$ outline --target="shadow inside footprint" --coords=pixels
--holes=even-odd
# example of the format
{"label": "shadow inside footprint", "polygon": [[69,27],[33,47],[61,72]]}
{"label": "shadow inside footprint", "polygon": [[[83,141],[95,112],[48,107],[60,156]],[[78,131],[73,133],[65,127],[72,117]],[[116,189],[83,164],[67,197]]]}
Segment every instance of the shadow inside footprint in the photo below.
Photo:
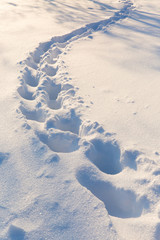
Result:
{"label": "shadow inside footprint", "polygon": [[121,162],[123,166],[123,167],[127,167],[126,166],[135,170],[137,170],[137,165],[136,161],[137,157],[142,153],[136,150],[127,150],[123,153],[122,157]]}
{"label": "shadow inside footprint", "polygon": [[27,107],[25,108],[24,106],[20,106],[19,108],[22,113],[26,118],[26,119],[40,122],[44,122],[46,117],[46,113],[42,110],[44,109],[28,109]]}
{"label": "shadow inside footprint", "polygon": [[29,91],[27,86],[25,84],[21,86],[17,89],[18,92],[21,97],[27,100],[34,100],[33,92],[31,92]]}
{"label": "shadow inside footprint", "polygon": [[95,170],[94,171],[92,167],[90,168],[83,168],[79,170],[77,174],[77,178],[80,184],[85,187],[89,190],[99,199],[104,202],[106,208],[109,214],[109,215],[120,218],[135,218],[140,216],[142,212],[142,211],[146,204],[146,200],[142,199],[138,200],[136,195],[133,191],[129,190],[125,190],[122,188],[117,188],[110,182],[102,180],[98,178],[98,175]]}
{"label": "shadow inside footprint", "polygon": [[112,141],[106,141],[106,142],[101,139],[96,138],[92,140],[91,139],[91,144],[87,151],[86,150],[86,155],[92,163],[93,163],[103,172],[109,174],[116,174],[120,172],[122,170],[120,162],[120,149],[117,143]]}
{"label": "shadow inside footprint", "polygon": [[27,84],[32,87],[36,87],[38,84],[38,80],[35,76],[34,78],[33,71],[33,69],[28,69],[30,68],[26,67],[23,72],[22,80],[23,79],[24,79],[26,83]]}
{"label": "shadow inside footprint", "polygon": [[9,229],[9,239],[14,240],[23,240],[25,237],[25,231],[22,229],[15,226],[11,225]]}
{"label": "shadow inside footprint", "polygon": [[64,132],[57,130],[50,129],[48,132],[49,133],[38,132],[36,133],[40,140],[41,141],[49,147],[52,151],[56,152],[67,153],[72,152],[78,150],[79,146],[79,140],[78,136],[70,132]]}
{"label": "shadow inside footprint", "polygon": [[74,110],[74,109],[69,110],[71,111],[64,112],[57,114],[52,118],[49,119],[46,124],[46,129],[54,128],[58,129],[62,131],[68,131],[78,135],[79,131],[79,129],[81,122],[80,118],[76,114]]}
{"label": "shadow inside footprint", "polygon": [[49,100],[48,99],[47,104],[50,109],[57,110],[61,108],[62,102],[61,104],[61,99],[60,98],[56,100]]}
{"label": "shadow inside footprint", "polygon": [[47,93],[49,97],[49,100],[56,100],[58,96],[58,94],[59,94],[61,90],[61,86],[60,84],[56,84],[52,81],[50,81],[47,77],[46,81],[45,79],[39,88],[38,86],[38,91],[41,90],[45,90]]}
{"label": "shadow inside footprint", "polygon": [[3,162],[3,161],[8,160],[10,154],[8,153],[6,153],[0,152],[0,164],[4,163]]}
{"label": "shadow inside footprint", "polygon": [[58,57],[62,52],[59,48],[55,47],[51,50],[50,49],[49,55],[47,60],[49,61],[46,61],[50,64],[54,63],[54,59],[57,59]]}
{"label": "shadow inside footprint", "polygon": [[54,68],[54,67],[48,64],[46,64],[42,69],[42,71],[46,73],[47,75],[52,77],[55,76],[58,70],[58,67]]}
{"label": "shadow inside footprint", "polygon": [[155,230],[154,237],[155,240],[157,239],[158,240],[160,237],[160,223],[157,223]]}

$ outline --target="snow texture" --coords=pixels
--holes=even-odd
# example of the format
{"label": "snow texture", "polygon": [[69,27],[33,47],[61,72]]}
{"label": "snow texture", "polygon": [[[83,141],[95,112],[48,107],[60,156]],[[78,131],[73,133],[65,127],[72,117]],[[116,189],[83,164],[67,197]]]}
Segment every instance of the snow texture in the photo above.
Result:
{"label": "snow texture", "polygon": [[[91,112],[91,106],[87,104],[88,98],[80,95],[80,90],[75,84],[68,70],[67,58],[77,44],[93,41],[96,35],[108,32],[112,35],[111,29],[136,17],[138,5],[141,3],[145,5],[144,1],[135,1],[125,0],[111,4],[111,1],[96,1],[82,1],[82,6],[88,4],[88,10],[94,10],[90,5],[96,6],[103,12],[110,11],[111,16],[97,21],[89,21],[85,26],[77,28],[64,35],[52,37],[49,41],[39,43],[39,46],[29,53],[26,59],[19,62],[19,71],[17,92],[14,97],[15,104],[14,108],[15,120],[9,130],[14,126],[14,132],[12,138],[8,140],[8,145],[14,140],[8,151],[6,147],[2,144],[4,151],[0,152],[1,182],[0,213],[0,239],[20,240],[33,239],[31,240],[54,239],[69,240],[74,239],[78,240],[85,239],[114,239],[160,239],[159,215],[159,207],[158,198],[160,192],[159,177],[160,173],[158,160],[159,154],[157,150],[155,160],[146,155],[144,151],[136,147],[128,148],[124,147],[115,133],[107,130],[105,126],[95,120],[87,118],[86,111]],[[50,11],[59,11],[59,21],[66,18],[61,8],[71,8],[75,13],[81,6],[68,3],[48,0],[42,2],[50,6]],[[10,7],[17,7],[17,3],[7,2]],[[128,104],[134,104],[134,99],[127,99]],[[145,21],[145,15],[140,21]],[[153,24],[149,23],[151,28]],[[80,65],[78,71],[81,71]]]}

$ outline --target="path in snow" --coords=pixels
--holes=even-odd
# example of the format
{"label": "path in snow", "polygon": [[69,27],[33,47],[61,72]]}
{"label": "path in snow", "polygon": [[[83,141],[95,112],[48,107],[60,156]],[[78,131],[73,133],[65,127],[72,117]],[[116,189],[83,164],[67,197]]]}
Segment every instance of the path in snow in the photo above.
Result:
{"label": "path in snow", "polygon": [[[75,110],[82,102],[81,98],[76,99],[76,89],[68,83],[69,79],[64,71],[65,68],[63,60],[63,55],[67,52],[70,43],[85,37],[91,38],[91,33],[102,29],[107,26],[116,22],[128,16],[129,10],[132,6],[131,2],[127,2],[122,9],[109,19],[86,25],[87,26],[74,31],[69,34],[60,37],[56,37],[46,43],[42,43],[25,61],[21,63],[24,69],[21,74],[20,78],[21,84],[17,91],[23,100],[21,103],[20,109],[26,119],[44,123],[44,134],[40,133],[37,129],[35,133],[39,136],[40,140],[49,146],[54,152],[70,152],[76,150],[78,147],[78,143],[83,136],[88,133],[84,129],[84,123],[81,123],[80,117],[76,115]],[[59,145],[60,142],[64,140],[63,149]],[[61,109],[58,114],[54,111]],[[55,136],[55,129],[57,129],[57,132]],[[52,133],[53,127],[54,129],[54,133]],[[100,127],[100,131],[104,132]],[[69,111],[65,109],[70,109],[70,113]]]}
{"label": "path in snow", "polygon": [[[85,38],[92,39],[92,33],[103,29],[127,17],[132,7],[131,1],[124,1],[124,7],[111,18],[98,22],[89,24],[66,35],[52,38],[50,42],[41,43],[37,49],[29,55],[27,59],[20,63],[22,67],[18,92],[21,97],[20,109],[19,113],[23,115],[26,120],[26,129],[34,129],[36,135],[43,144],[47,145],[50,150],[57,154],[48,161],[53,162],[58,162],[59,154],[64,153],[72,153],[79,150],[84,154],[86,161],[81,165],[77,166],[75,175],[79,183],[91,192],[92,194],[103,202],[116,227],[123,223],[127,225],[121,230],[118,226],[118,233],[127,240],[126,235],[123,231],[134,231],[134,219],[142,217],[149,211],[150,201],[143,191],[136,189],[138,184],[130,188],[129,183],[127,188],[123,186],[123,174],[116,178],[117,174],[125,172],[126,167],[130,172],[133,168],[136,172],[138,163],[143,165],[144,159],[139,151],[133,150],[124,151],[115,139],[114,134],[108,133],[97,122],[93,123],[89,121],[84,122],[81,118],[81,108],[85,104],[82,98],[78,96],[76,88],[70,84],[70,78],[65,70],[65,64],[63,60],[63,56],[68,53],[71,44],[75,41]],[[14,232],[19,231],[19,236],[23,234],[23,230],[10,229],[11,235],[14,235]],[[138,233],[134,233],[133,240],[135,236],[139,236]],[[2,161],[7,155],[2,155]],[[125,219],[131,219],[128,224]]]}

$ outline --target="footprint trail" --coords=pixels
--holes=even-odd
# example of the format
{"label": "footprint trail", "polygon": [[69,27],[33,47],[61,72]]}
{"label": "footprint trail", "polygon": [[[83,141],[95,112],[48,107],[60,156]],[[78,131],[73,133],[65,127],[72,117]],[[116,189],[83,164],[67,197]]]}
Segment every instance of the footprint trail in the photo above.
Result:
{"label": "footprint trail", "polygon": [[[17,90],[20,97],[20,111],[26,122],[34,131],[39,140],[44,144],[59,157],[60,154],[68,154],[77,151],[81,151],[84,155],[85,163],[78,167],[75,174],[77,181],[97,198],[103,202],[109,215],[120,219],[135,218],[139,218],[147,209],[149,203],[143,195],[135,191],[136,187],[131,189],[128,184],[128,188],[123,187],[123,182],[116,186],[117,179],[123,174],[123,170],[127,168],[133,171],[137,171],[137,167],[136,162],[139,158],[141,153],[135,150],[134,152],[123,150],[115,139],[113,134],[109,134],[97,123],[92,123],[89,121],[84,122],[81,118],[81,107],[83,103],[77,93],[77,89],[69,83],[70,79],[67,72],[63,57],[68,52],[70,47],[73,42],[90,37],[95,32],[105,29],[111,25],[128,17],[133,6],[131,1],[123,1],[124,5],[122,9],[115,13],[113,17],[94,23],[89,24],[70,33],[62,36],[53,37],[50,41],[41,44],[29,55],[27,59],[20,63],[22,67],[21,76],[19,77],[20,85]],[[10,234],[14,237],[14,232],[19,231],[20,236],[24,234],[21,230],[12,228]]]}
{"label": "footprint trail", "polygon": [[[44,123],[44,131],[36,129],[36,133],[40,140],[44,143],[51,149],[56,152],[71,152],[78,149],[79,133],[79,129],[82,124],[79,115],[77,115],[76,110],[79,106],[78,98],[76,95],[76,89],[68,83],[69,79],[66,72],[63,60],[63,56],[68,50],[70,44],[77,40],[88,37],[94,32],[107,27],[128,16],[130,10],[133,4],[129,1],[126,2],[121,10],[115,13],[113,17],[94,23],[89,24],[70,33],[62,36],[52,38],[49,42],[41,43],[37,49],[33,52],[30,55],[25,61],[21,62],[23,69],[20,77],[20,85],[17,91],[23,100],[21,102],[20,110],[26,119],[35,122]],[[63,143],[65,147],[63,151],[59,144],[62,138],[64,139]],[[97,162],[96,157],[92,162]],[[69,113],[65,109],[71,109]],[[96,145],[93,142],[92,145]],[[97,148],[95,152],[98,152]]]}

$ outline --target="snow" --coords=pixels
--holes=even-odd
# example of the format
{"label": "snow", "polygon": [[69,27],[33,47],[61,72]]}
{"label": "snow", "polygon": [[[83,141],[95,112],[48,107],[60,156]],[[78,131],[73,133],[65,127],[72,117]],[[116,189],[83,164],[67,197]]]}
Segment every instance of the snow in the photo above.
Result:
{"label": "snow", "polygon": [[38,240],[46,239],[67,240],[132,239],[160,240],[159,213],[159,195],[160,191],[159,178],[160,172],[159,163],[160,147],[159,138],[160,132],[159,123],[160,119],[159,108],[159,36],[160,30],[159,26],[160,18],[157,0],[150,2],[143,0],[113,0],[84,0],[78,1],[44,0],[12,1],[1,0],[0,13],[0,50],[1,54],[0,63],[1,76],[0,115],[1,126],[0,153],[0,239],[23,240],[27,239]]}
{"label": "snow", "polygon": [[[105,129],[118,134],[118,137],[126,147],[133,147],[151,154],[155,152],[160,148],[159,141],[160,130],[159,125],[160,118],[159,109],[159,58],[157,51],[159,43],[159,38],[154,36],[147,35],[143,33],[137,33],[133,28],[136,21],[131,19],[123,20],[123,22],[104,32],[93,34],[93,39],[79,42],[76,43],[70,53],[66,58],[66,63],[68,66],[68,71],[73,80],[73,84],[79,88],[79,95],[87,99],[90,106],[86,111],[86,117],[93,121],[97,121],[104,125]],[[139,29],[143,28],[140,23]]]}

